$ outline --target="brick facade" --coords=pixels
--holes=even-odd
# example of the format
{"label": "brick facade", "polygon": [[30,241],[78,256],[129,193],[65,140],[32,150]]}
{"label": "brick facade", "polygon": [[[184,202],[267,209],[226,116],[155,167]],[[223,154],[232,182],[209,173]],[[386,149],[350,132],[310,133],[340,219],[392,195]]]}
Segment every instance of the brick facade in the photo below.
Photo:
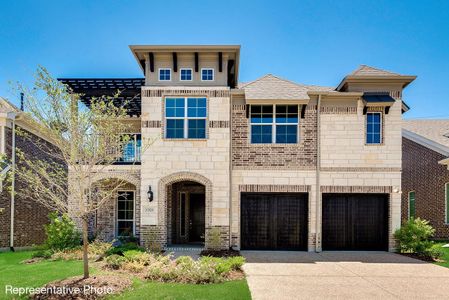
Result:
{"label": "brick facade", "polygon": [[[44,229],[44,225],[49,222],[48,215],[50,211],[45,206],[38,204],[32,197],[24,197],[22,193],[18,193],[15,198],[14,225],[14,247],[26,247],[34,245],[42,244],[46,238]],[[0,213],[0,248],[8,247],[10,238],[10,207],[11,195],[9,191],[10,186],[4,183],[2,192],[0,195],[0,208],[3,208],[3,212]],[[35,146],[43,143],[42,139],[28,132],[27,138],[16,134],[16,147],[23,151],[28,156],[41,160],[49,160],[50,158],[47,153]],[[6,135],[6,147],[5,151],[8,157],[11,157],[12,149],[12,132],[11,128],[5,127]],[[27,184],[16,179],[16,191],[26,189]],[[48,143],[44,145],[51,147]]]}
{"label": "brick facade", "polygon": [[300,119],[299,132],[299,144],[280,144],[276,145],[254,144],[250,144],[250,122],[246,115],[246,105],[232,105],[232,122],[231,126],[232,132],[232,165],[234,169],[248,169],[252,168],[269,169],[313,169],[316,165],[316,143],[317,139],[316,110],[316,105],[307,107],[304,119]]}
{"label": "brick facade", "polygon": [[436,230],[435,238],[444,239],[449,239],[449,224],[445,224],[445,183],[449,183],[449,171],[446,166],[438,164],[439,161],[445,158],[445,156],[425,147],[406,138],[403,138],[403,148],[402,202],[402,223],[408,219],[409,210],[408,195],[409,191],[415,191],[415,208],[416,216],[428,220]]}

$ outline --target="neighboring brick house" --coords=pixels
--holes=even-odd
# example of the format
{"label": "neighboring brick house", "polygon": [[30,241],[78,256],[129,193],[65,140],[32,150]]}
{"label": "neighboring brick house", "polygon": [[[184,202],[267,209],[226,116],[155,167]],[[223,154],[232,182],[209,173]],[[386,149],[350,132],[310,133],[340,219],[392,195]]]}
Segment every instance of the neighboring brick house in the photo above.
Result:
{"label": "neighboring brick house", "polygon": [[407,220],[411,217],[418,217],[428,220],[436,230],[435,238],[442,239],[449,239],[449,171],[447,167],[449,154],[449,120],[406,120],[403,124],[403,152],[402,197],[402,218],[403,222]]}
{"label": "neighboring brick house", "polygon": [[[110,239],[130,230],[145,244],[155,242],[167,246],[187,243],[241,249],[281,249],[315,251],[328,250],[395,250],[393,232],[401,225],[401,135],[402,113],[406,106],[402,101],[402,90],[416,78],[365,66],[359,68],[344,78],[336,88],[298,84],[269,74],[249,83],[238,83],[240,46],[143,46],[130,46],[145,78],[60,78],[76,92],[84,94],[83,101],[88,105],[91,97],[106,94],[114,94],[117,89],[122,90],[122,97],[129,100],[129,114],[135,125],[136,140],[130,144],[131,151],[108,173],[98,175],[127,180],[130,184],[126,198],[122,193],[96,216],[97,224],[102,224],[101,236]],[[153,137],[157,141],[144,153],[140,153],[139,140]]]}
{"label": "neighboring brick house", "polygon": [[[11,176],[11,163],[13,136],[13,124],[28,134],[26,138],[15,133],[15,140],[16,148],[18,148],[28,155],[41,159],[49,159],[48,155],[41,151],[36,145],[47,140],[36,131],[36,127],[29,123],[23,112],[10,103],[6,100],[0,97],[0,154],[5,155],[9,162],[1,167],[2,177],[1,175],[0,210],[0,249],[8,248],[12,247],[16,248],[27,247],[34,245],[42,244],[45,239],[44,224],[48,224],[48,209],[39,204],[32,198],[24,197],[22,193],[17,193],[14,200],[14,207],[13,216],[11,213],[11,207],[12,199],[10,191],[11,187],[5,176]],[[26,183],[16,180],[15,185],[15,191],[26,189]],[[11,215],[14,219],[11,223]],[[11,228],[14,233],[11,235]]]}

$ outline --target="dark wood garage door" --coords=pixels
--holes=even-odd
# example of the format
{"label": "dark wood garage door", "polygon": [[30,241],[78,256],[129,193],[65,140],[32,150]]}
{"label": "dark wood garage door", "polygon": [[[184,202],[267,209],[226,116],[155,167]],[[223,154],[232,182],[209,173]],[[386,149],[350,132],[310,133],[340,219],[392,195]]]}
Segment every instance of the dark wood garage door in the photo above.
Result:
{"label": "dark wood garage door", "polygon": [[323,194],[322,227],[322,250],[388,250],[388,195],[382,194]]}
{"label": "dark wood garage door", "polygon": [[304,193],[242,193],[241,198],[241,249],[266,250],[307,250],[308,214],[308,195]]}

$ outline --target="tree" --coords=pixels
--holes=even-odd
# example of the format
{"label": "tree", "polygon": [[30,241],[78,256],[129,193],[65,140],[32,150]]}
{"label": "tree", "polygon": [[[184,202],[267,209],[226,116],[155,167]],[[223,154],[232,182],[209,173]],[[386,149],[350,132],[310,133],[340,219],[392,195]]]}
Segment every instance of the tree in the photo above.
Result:
{"label": "tree", "polygon": [[[35,88],[29,89],[19,84],[19,90],[25,94],[25,116],[43,139],[38,139],[30,133],[17,129],[18,134],[23,138],[34,144],[35,148],[45,155],[31,154],[17,147],[17,166],[15,172],[16,180],[26,183],[26,189],[17,190],[17,193],[24,193],[24,197],[32,197],[36,201],[52,210],[56,210],[61,213],[70,211],[71,215],[82,223],[83,258],[84,264],[84,278],[89,278],[88,259],[88,232],[89,218],[108,201],[114,197],[119,189],[128,183],[120,179],[96,181],[97,176],[111,167],[124,152],[125,148],[132,142],[130,134],[120,134],[132,132],[131,126],[126,108],[126,103],[118,102],[120,91],[114,96],[104,96],[92,99],[88,108],[83,106],[80,100],[80,95],[72,92],[69,87],[54,79],[45,68],[39,67],[36,73]],[[142,152],[152,143],[143,140]],[[68,172],[74,180],[68,183],[67,178]]]}

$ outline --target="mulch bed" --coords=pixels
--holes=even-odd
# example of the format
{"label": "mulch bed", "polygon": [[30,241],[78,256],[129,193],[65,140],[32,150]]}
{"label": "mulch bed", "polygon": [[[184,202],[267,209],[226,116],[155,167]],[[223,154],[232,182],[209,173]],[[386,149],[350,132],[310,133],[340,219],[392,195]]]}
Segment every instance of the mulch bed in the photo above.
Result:
{"label": "mulch bed", "polygon": [[427,262],[436,262],[439,260],[436,260],[429,256],[422,255],[415,253],[398,253],[401,255],[416,259]]}
{"label": "mulch bed", "polygon": [[92,276],[88,279],[84,279],[80,276],[73,277],[66,279],[49,283],[45,287],[49,293],[44,293],[32,295],[30,299],[39,300],[64,300],[68,299],[73,300],[86,300],[99,299],[109,295],[119,293],[126,289],[132,285],[132,281],[124,276],[101,275],[98,276]]}
{"label": "mulch bed", "polygon": [[230,249],[226,250],[205,250],[201,251],[200,255],[203,256],[222,257],[231,257],[240,256],[240,252],[236,250]]}

